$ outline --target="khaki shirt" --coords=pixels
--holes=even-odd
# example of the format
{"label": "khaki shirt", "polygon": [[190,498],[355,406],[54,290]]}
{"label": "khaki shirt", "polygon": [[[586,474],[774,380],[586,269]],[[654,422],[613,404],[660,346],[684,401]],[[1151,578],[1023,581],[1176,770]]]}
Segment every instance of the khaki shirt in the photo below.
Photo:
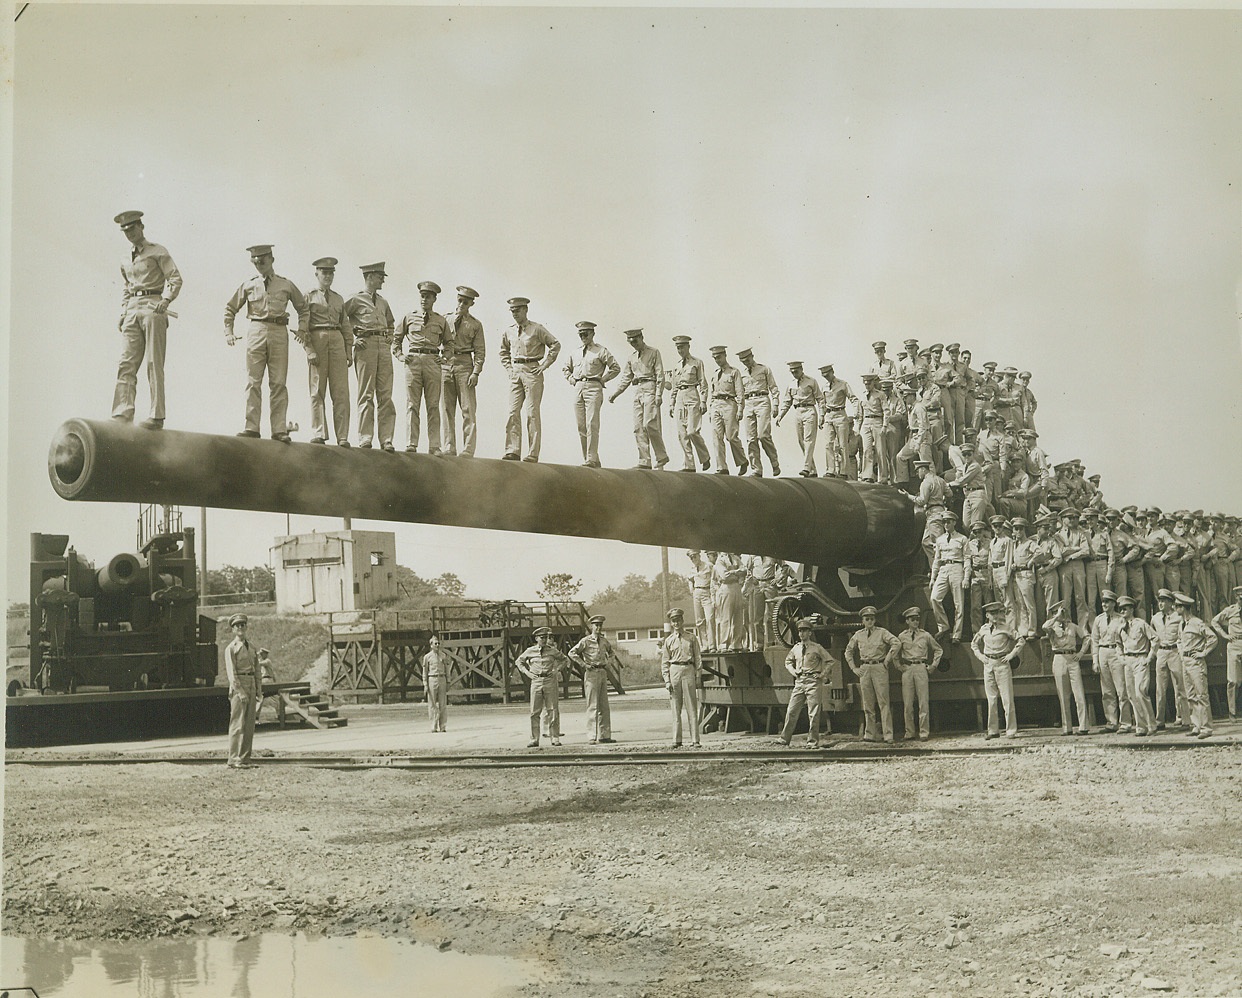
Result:
{"label": "khaki shirt", "polygon": [[447,361],[451,362],[459,357],[471,356],[473,374],[481,374],[486,354],[483,327],[480,321],[472,315],[456,312],[446,317],[449,331],[449,337],[444,346]]}
{"label": "khaki shirt", "polygon": [[913,630],[905,629],[896,636],[896,660],[899,671],[905,671],[902,666],[925,664],[930,671],[937,666],[943,655],[943,650],[930,633],[920,627]]}
{"label": "khaki shirt", "polygon": [[[501,362],[507,371],[512,371],[512,364],[517,361],[531,361],[542,362],[545,352],[549,355],[547,366],[555,362],[561,348],[560,342],[541,324],[529,320],[520,326],[516,323],[507,328],[502,338],[499,350]],[[523,365],[532,369],[536,365]]]}
{"label": "khaki shirt", "polygon": [[121,271],[124,282],[122,308],[141,291],[162,291],[162,300],[170,302],[176,298],[182,287],[182,277],[167,250],[161,245],[143,240],[142,246],[132,248],[130,261],[121,265]]}
{"label": "khaki shirt", "polygon": [[288,306],[292,304],[298,316],[301,332],[295,332],[295,336],[302,337],[309,324],[309,309],[305,298],[297,287],[286,278],[273,274],[266,278],[257,274],[242,284],[225,305],[225,329],[232,333],[235,315],[245,306],[248,318],[253,321],[287,323]]}
{"label": "khaki shirt", "polygon": [[853,632],[844,652],[846,661],[856,669],[864,665],[884,664],[890,650],[896,646],[897,638],[886,629],[877,625],[868,633],[865,627]]}
{"label": "khaki shirt", "polygon": [[365,290],[355,294],[346,302],[346,313],[351,323],[355,337],[362,338],[373,336],[391,337],[395,326],[395,319],[388,302],[377,292],[373,293]]}
{"label": "khaki shirt", "polygon": [[569,665],[568,658],[549,642],[547,649],[540,649],[538,644],[529,647],[521,653],[515,661],[515,666],[530,679],[554,678]]}
{"label": "khaki shirt", "polygon": [[431,350],[440,353],[442,344],[450,339],[448,325],[444,317],[435,311],[423,311],[419,309],[406,314],[397,326],[394,348],[400,351],[408,338],[408,349],[422,351]]}

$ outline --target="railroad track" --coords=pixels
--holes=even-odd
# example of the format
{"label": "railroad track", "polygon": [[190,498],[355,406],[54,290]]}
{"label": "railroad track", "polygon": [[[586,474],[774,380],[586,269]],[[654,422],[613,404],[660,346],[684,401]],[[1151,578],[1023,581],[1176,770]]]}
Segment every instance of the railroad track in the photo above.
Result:
{"label": "railroad track", "polygon": [[[844,744],[818,749],[757,749],[729,750],[684,748],[675,750],[561,751],[399,755],[276,756],[259,758],[256,767],[295,767],[346,770],[394,769],[405,770],[496,769],[744,763],[811,764],[887,761],[982,755],[1004,755],[1059,746],[1060,742],[1028,741],[937,747],[931,745],[879,747]],[[12,758],[5,761],[8,766],[56,767],[65,766],[129,766],[161,763],[192,766],[221,766],[222,757],[155,755],[101,758],[95,757]],[[1218,740],[1152,741],[1066,742],[1065,748],[1104,747],[1111,751],[1138,752],[1165,752],[1242,745],[1236,736]]]}

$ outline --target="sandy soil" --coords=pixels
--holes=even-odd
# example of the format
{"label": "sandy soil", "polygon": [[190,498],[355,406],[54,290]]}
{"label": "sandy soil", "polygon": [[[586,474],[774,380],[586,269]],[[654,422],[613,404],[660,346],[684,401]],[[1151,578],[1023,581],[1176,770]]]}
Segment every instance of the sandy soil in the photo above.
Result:
{"label": "sandy soil", "polygon": [[555,967],[554,979],[529,993],[572,996],[807,995],[1081,995],[1242,993],[1242,752],[1235,746],[1141,754],[1073,744],[1043,745],[1006,756],[781,765],[748,763],[484,772],[328,771],[274,766],[241,772],[169,764],[7,769],[5,802],[4,931],[10,935],[99,939],[286,931],[393,934],[468,951],[536,957]]}

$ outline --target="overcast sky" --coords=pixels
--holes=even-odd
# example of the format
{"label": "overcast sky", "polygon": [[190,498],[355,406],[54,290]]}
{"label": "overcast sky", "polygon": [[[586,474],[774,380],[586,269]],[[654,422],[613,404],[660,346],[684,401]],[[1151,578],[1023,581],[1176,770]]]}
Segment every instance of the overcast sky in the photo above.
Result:
{"label": "overcast sky", "polygon": [[[47,444],[66,417],[108,417],[120,348],[116,322],[127,243],[111,217],[125,208],[145,210],[148,238],[167,246],[186,279],[168,345],[168,426],[230,435],[243,427],[244,352],[223,343],[222,304],[252,271],[245,246],[274,242],[277,271],[308,290],[317,256],[338,256],[337,291],[360,290],[359,264],[385,259],[390,276],[384,292],[398,316],[417,305],[417,281],[474,285],[491,355],[480,384],[480,456],[502,454],[506,383],[496,352],[512,294],[531,298],[530,315],[571,346],[577,319],[597,321],[600,341],[624,357],[623,329],[641,325],[668,359],[681,332],[704,359],[712,342],[751,347],[787,383],[787,359],[834,364],[856,387],[873,339],[959,340],[984,359],[1033,370],[1042,443],[1055,460],[1078,456],[1102,476],[1109,501],[1242,511],[1242,211],[1242,14],[1232,11],[644,10],[32,5],[15,25],[7,581],[10,599],[25,599],[29,532],[64,532],[97,563],[133,546],[135,507],[64,503],[47,484]],[[399,560],[426,577],[455,571],[475,597],[532,596],[544,572],[571,571],[592,591],[631,572],[657,572],[659,550],[611,543],[396,524]],[[266,563],[283,515],[210,513],[210,565]],[[544,461],[580,462],[569,385],[552,370],[544,397]],[[604,411],[603,463],[626,468],[636,462],[628,396]],[[289,369],[290,415],[310,435],[305,363],[296,349]],[[791,421],[776,434],[787,470],[798,467]],[[340,521],[296,516],[293,530],[335,529]],[[404,446],[404,385],[397,382],[398,446]]]}

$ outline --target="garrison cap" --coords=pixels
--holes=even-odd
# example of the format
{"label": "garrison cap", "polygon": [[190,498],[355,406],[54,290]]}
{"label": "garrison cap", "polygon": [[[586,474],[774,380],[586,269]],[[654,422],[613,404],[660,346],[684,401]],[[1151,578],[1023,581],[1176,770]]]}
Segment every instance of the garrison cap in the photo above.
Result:
{"label": "garrison cap", "polygon": [[420,292],[429,292],[437,295],[441,293],[441,289],[439,285],[432,281],[424,281],[418,283],[417,287]]}
{"label": "garrison cap", "polygon": [[674,607],[667,612],[667,617],[670,620],[684,619],[684,612],[682,609]]}
{"label": "garrison cap", "polygon": [[911,606],[902,612],[901,616],[904,618],[917,617],[921,619],[922,615],[922,610],[917,606]]}
{"label": "garrison cap", "polygon": [[386,277],[385,262],[379,262],[360,266],[360,269],[363,274],[378,273]]}
{"label": "garrison cap", "polygon": [[1170,590],[1166,588],[1160,588],[1157,593],[1157,599],[1163,599],[1172,601],[1174,598],[1174,593]]}
{"label": "garrison cap", "polygon": [[1047,613],[1050,615],[1054,614],[1065,607],[1065,601],[1061,600],[1057,600],[1047,607]]}
{"label": "garrison cap", "polygon": [[624,335],[628,338],[633,338],[637,336],[641,336],[644,330],[640,327],[627,330],[624,331]]}
{"label": "garrison cap", "polygon": [[955,342],[953,343],[949,343],[945,348],[946,351],[950,353],[960,353],[960,344]]}
{"label": "garrison cap", "polygon": [[1102,601],[1107,601],[1116,602],[1118,598],[1116,593],[1109,589],[1102,589],[1099,594]]}
{"label": "garrison cap", "polygon": [[877,616],[878,614],[876,607],[869,605],[863,607],[859,612],[859,616]]}
{"label": "garrison cap", "polygon": [[887,345],[885,341],[878,340],[872,343],[873,350],[885,349]]}
{"label": "garrison cap", "polygon": [[313,262],[313,266],[317,269],[334,269],[338,263],[337,258],[331,257],[324,257],[318,259]]}
{"label": "garrison cap", "polygon": [[604,615],[596,614],[588,618],[589,622],[593,624],[596,623],[604,623],[606,619]]}
{"label": "garrison cap", "polygon": [[141,211],[132,210],[128,211],[124,211],[114,217],[114,222],[123,228],[141,220],[144,213]]}
{"label": "garrison cap", "polygon": [[983,605],[983,610],[988,613],[997,612],[1003,612],[1005,608],[1003,603],[998,601],[993,601]]}
{"label": "garrison cap", "polygon": [[254,256],[268,255],[272,254],[273,248],[273,244],[256,244],[246,248],[248,253]]}
{"label": "garrison cap", "polygon": [[672,341],[674,344],[691,343],[691,337],[686,335],[679,335],[672,337]]}
{"label": "garrison cap", "polygon": [[586,320],[575,323],[576,328],[581,331],[593,331],[596,327],[596,323]]}
{"label": "garrison cap", "polygon": [[738,357],[743,359],[747,357],[753,357],[753,348],[747,347],[738,351],[737,354]]}
{"label": "garrison cap", "polygon": [[709,351],[712,355],[727,354],[727,347],[722,345],[709,347]]}
{"label": "garrison cap", "polygon": [[512,297],[507,300],[507,304],[512,308],[528,306],[530,301],[529,298],[523,297]]}
{"label": "garrison cap", "polygon": [[246,614],[242,613],[235,613],[229,617],[229,626],[231,627],[240,624],[248,624],[248,618]]}
{"label": "garrison cap", "polygon": [[1136,605],[1136,601],[1128,595],[1120,597],[1117,601],[1118,608],[1134,607]]}
{"label": "garrison cap", "polygon": [[477,291],[467,286],[457,286],[456,289],[458,296],[472,299],[476,299],[480,296]]}

